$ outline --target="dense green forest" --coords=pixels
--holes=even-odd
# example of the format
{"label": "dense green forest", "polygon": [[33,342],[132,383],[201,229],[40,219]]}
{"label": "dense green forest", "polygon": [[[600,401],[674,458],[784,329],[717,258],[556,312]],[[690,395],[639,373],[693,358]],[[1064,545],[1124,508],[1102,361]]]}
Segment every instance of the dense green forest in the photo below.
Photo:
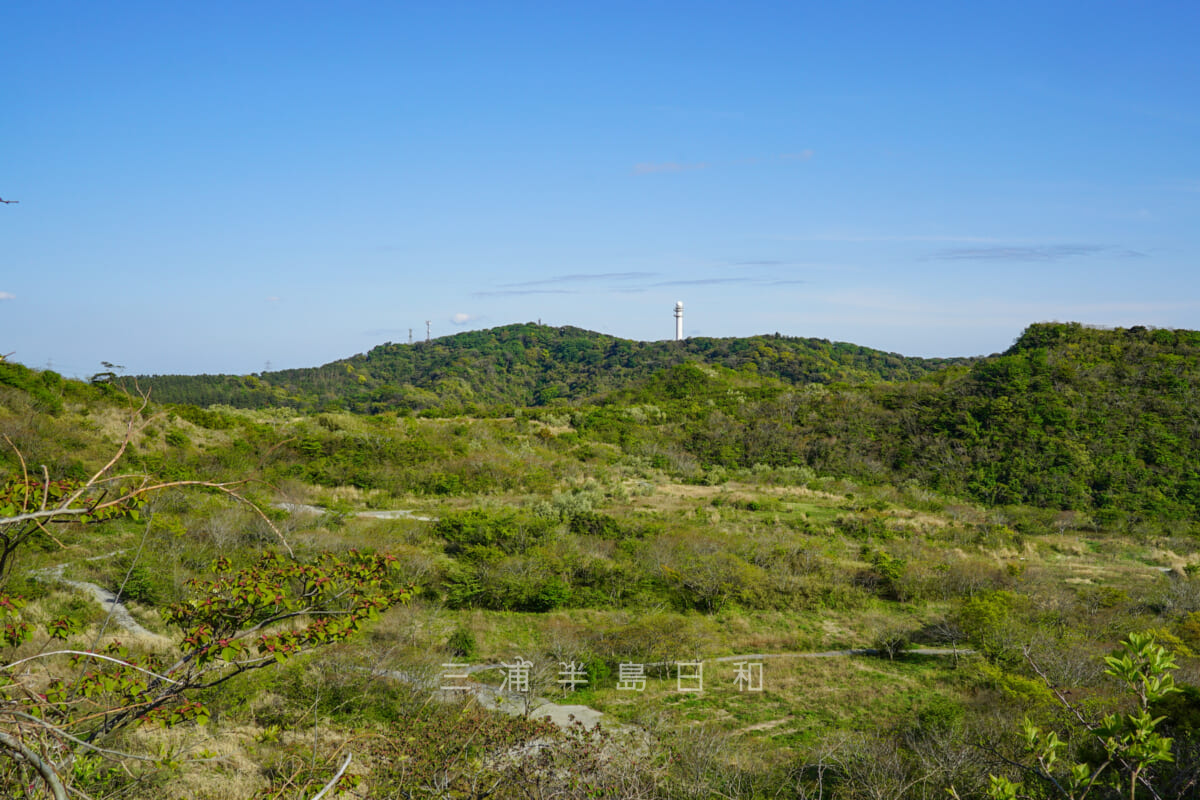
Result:
{"label": "dense green forest", "polygon": [[436,409],[451,413],[481,412],[497,406],[508,408],[585,401],[601,393],[633,385],[666,367],[685,362],[720,366],[797,384],[910,379],[970,359],[919,359],[828,340],[770,336],[730,339],[693,338],[685,341],[638,342],[573,328],[522,324],[470,332],[409,345],[386,343],[366,353],[315,368],[267,372],[251,376],[138,376],[136,382],[161,401],[200,405],[223,404],[247,408],[287,406],[305,410],[349,410],[366,414],[397,410]]}
{"label": "dense green forest", "polygon": [[[643,397],[670,402],[683,445],[704,465],[801,464],[819,471],[899,484],[910,481],[993,505],[1019,503],[1094,512],[1107,520],[1188,520],[1200,514],[1200,332],[1139,329],[1096,330],[1076,324],[1044,324],[1030,327],[1006,353],[914,380],[859,386],[815,386],[783,391],[757,401],[739,395],[734,403],[722,381],[686,367],[692,382],[682,391],[659,379],[660,391]],[[582,428],[609,429],[619,438],[639,435],[625,414],[617,409],[589,412]]]}
{"label": "dense green forest", "polygon": [[[1030,326],[1002,355],[932,364],[843,345],[773,337],[641,346],[584,333],[519,325],[411,347],[392,345],[296,377],[200,378],[178,387],[242,387],[259,400],[199,404],[129,394],[112,374],[86,383],[0,361],[0,794],[15,797],[68,796],[132,798],[348,798],[826,798],[833,799],[1190,798],[1200,785],[1200,332],[1137,328],[1106,330],[1056,323]],[[375,381],[426,393],[437,402],[368,402]],[[501,670],[528,658],[531,690],[504,693]],[[438,690],[453,662],[472,666],[463,695]],[[704,664],[703,691],[680,691],[679,664]],[[747,664],[760,668],[761,692],[742,691]],[[644,666],[641,689],[629,690],[627,668]],[[96,602],[87,587],[110,591],[117,602]],[[603,723],[572,726],[569,713]],[[562,686],[564,668],[585,683]],[[460,390],[439,398],[439,380]]]}

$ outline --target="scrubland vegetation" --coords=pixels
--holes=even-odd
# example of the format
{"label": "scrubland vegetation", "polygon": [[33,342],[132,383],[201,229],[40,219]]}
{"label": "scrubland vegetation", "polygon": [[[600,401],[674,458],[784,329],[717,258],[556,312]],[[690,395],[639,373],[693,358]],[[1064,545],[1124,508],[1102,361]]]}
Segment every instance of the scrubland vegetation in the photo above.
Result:
{"label": "scrubland vegetation", "polygon": [[[999,357],[934,364],[809,340],[771,339],[650,345],[522,325],[410,346],[390,345],[319,370],[232,378],[138,380],[155,401],[141,412],[117,379],[86,384],[0,362],[0,431],[5,437],[0,535],[11,556],[3,563],[0,782],[6,797],[50,797],[49,768],[72,796],[189,798],[430,797],[893,798],[1194,796],[1200,771],[1199,333],[1040,324]],[[498,713],[487,700],[442,697],[443,664],[496,665],[529,659],[532,694],[604,712],[600,730]],[[60,515],[31,524],[20,517],[69,497],[121,449],[109,474],[139,477],[91,488]],[[143,630],[132,633],[72,582],[97,584],[119,596]],[[704,663],[703,692],[679,692],[678,661]],[[739,691],[734,672],[744,662],[762,663],[762,692]],[[556,682],[563,663],[580,664],[588,681],[568,693]],[[644,691],[621,689],[621,664],[645,665]],[[482,669],[470,681],[494,688],[501,672]],[[390,519],[361,515],[382,509],[411,511]]]}

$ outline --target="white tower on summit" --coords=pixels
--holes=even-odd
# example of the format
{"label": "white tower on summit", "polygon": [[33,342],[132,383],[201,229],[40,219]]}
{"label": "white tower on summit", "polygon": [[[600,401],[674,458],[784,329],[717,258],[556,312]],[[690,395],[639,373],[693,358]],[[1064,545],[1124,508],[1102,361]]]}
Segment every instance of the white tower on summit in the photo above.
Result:
{"label": "white tower on summit", "polygon": [[675,304],[674,315],[676,323],[676,333],[675,337],[676,341],[681,341],[684,339],[683,332],[683,301],[679,301]]}

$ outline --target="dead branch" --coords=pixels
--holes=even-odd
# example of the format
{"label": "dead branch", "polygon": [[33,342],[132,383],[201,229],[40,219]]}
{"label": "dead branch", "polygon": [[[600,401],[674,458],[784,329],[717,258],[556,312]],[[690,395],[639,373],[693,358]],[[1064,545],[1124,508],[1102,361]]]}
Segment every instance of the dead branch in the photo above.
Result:
{"label": "dead branch", "polygon": [[352,754],[348,752],[343,762],[331,780],[315,795],[310,800],[321,800],[336,784],[345,772],[352,760]]}
{"label": "dead branch", "polygon": [[44,781],[56,800],[67,800],[66,790],[52,765],[43,759],[35,752],[26,746],[19,740],[4,731],[0,731],[0,745],[7,749],[13,757],[27,762],[35,768]]}

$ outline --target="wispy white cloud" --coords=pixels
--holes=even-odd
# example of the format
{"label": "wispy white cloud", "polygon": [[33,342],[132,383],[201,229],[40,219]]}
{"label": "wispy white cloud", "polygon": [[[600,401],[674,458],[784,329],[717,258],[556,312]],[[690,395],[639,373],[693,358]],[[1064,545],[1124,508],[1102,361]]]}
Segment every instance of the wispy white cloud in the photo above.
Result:
{"label": "wispy white cloud", "polygon": [[653,106],[653,111],[666,114],[705,118],[728,120],[739,120],[745,118],[745,112],[740,110],[709,109],[668,105]]}
{"label": "wispy white cloud", "polygon": [[919,242],[939,243],[1022,244],[1022,240],[1005,239],[972,235],[946,234],[903,234],[899,235],[844,232],[836,231],[803,235],[780,235],[767,238],[776,241],[789,241],[808,242],[817,241],[859,243],[884,243]]}
{"label": "wispy white cloud", "polygon": [[470,296],[479,297],[489,297],[520,296],[544,294],[561,295],[570,295],[579,293],[575,290],[553,289],[499,289],[497,290],[487,290],[472,292]]}
{"label": "wispy white cloud", "polygon": [[[992,237],[966,234],[879,234],[835,231],[804,235],[784,235],[769,237],[776,241],[810,241],[860,243],[913,243],[979,245],[947,248],[930,253],[926,258],[937,260],[998,260],[1035,262],[1052,261],[1099,254],[1115,255],[1122,258],[1142,258],[1147,254],[1134,249],[1104,244],[1047,244],[1034,240]],[[759,262],[748,261],[743,263],[749,266]]]}
{"label": "wispy white cloud", "polygon": [[804,284],[809,282],[805,280],[770,275],[760,276],[738,275],[739,276],[680,279],[649,284],[646,288],[679,287],[698,287],[732,285],[750,287],[773,287]]}
{"label": "wispy white cloud", "polygon": [[7,300],[13,300],[17,297],[13,294],[8,292],[0,291],[0,301]]}
{"label": "wispy white cloud", "polygon": [[[1085,244],[1068,244],[1064,245],[1021,246],[998,246],[948,249],[936,252],[930,257],[940,260],[995,260],[1037,262],[1056,261],[1076,257],[1093,255],[1115,249],[1109,246]],[[1125,250],[1120,252],[1124,255],[1137,252]]]}
{"label": "wispy white cloud", "polygon": [[730,267],[749,271],[766,270],[775,270],[802,271],[806,273],[815,271],[830,272],[861,272],[863,268],[850,264],[783,259],[750,258],[730,259],[714,262],[723,267]]}
{"label": "wispy white cloud", "polygon": [[705,169],[710,165],[707,163],[691,163],[691,164],[672,162],[662,162],[656,163],[646,162],[642,162],[634,165],[633,169],[633,173],[638,175],[660,173],[671,173],[701,170]]}
{"label": "wispy white cloud", "polygon": [[557,284],[599,281],[624,281],[645,279],[654,277],[659,273],[645,272],[616,272],[612,273],[582,273],[561,275],[543,279],[499,285],[504,288],[518,288]]}
{"label": "wispy white cloud", "polygon": [[1030,302],[967,297],[957,299],[952,303],[932,300],[908,293],[869,289],[845,289],[813,294],[808,298],[811,304],[806,313],[814,312],[813,319],[862,321],[901,326],[933,326],[952,325],[972,328],[1001,324],[1020,329],[1037,320],[1069,320],[1107,324],[1153,324],[1153,316],[1200,309],[1200,301],[1123,301],[1086,303],[1049,301]]}
{"label": "wispy white cloud", "polygon": [[450,320],[454,325],[462,326],[477,319],[477,316],[462,312],[454,313]]}
{"label": "wispy white cloud", "polygon": [[[701,276],[666,280],[653,280],[662,277],[661,273],[649,272],[607,273],[565,275],[513,284],[503,284],[494,289],[477,291],[471,294],[476,297],[502,297],[546,294],[569,295],[600,291],[622,294],[639,293],[654,289],[673,287],[739,286],[780,286],[801,284],[807,281],[792,278],[785,270],[770,269],[768,274],[756,274],[736,273],[732,275]],[[553,288],[558,286],[601,281],[609,284],[604,286],[584,288]],[[774,261],[752,262],[756,266],[767,268],[783,266],[790,262]]]}
{"label": "wispy white cloud", "polygon": [[[701,170],[714,166],[714,162],[696,162],[692,163],[672,162],[640,162],[635,164],[632,171],[637,175],[660,173],[672,173]],[[814,152],[811,148],[798,151],[783,153],[769,159],[757,156],[746,157],[718,163],[727,166],[749,166],[775,160],[781,161],[800,162],[809,160],[814,156]]]}
{"label": "wispy white cloud", "polygon": [[267,302],[274,303],[280,302],[281,297],[274,295],[265,297]]}
{"label": "wispy white cloud", "polygon": [[756,284],[762,282],[755,279],[750,279],[742,277],[725,277],[721,278],[706,278],[686,279],[658,282],[650,285],[654,287],[687,286],[696,286],[730,284]]}

